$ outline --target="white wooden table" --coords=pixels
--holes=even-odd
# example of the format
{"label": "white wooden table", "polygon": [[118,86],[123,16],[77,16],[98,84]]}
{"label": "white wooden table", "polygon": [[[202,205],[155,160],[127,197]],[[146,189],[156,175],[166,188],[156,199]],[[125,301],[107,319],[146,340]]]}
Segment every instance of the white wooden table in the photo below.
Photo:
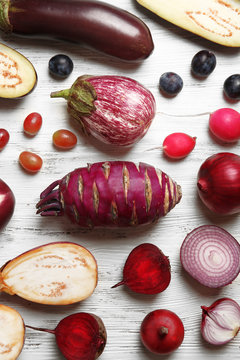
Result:
{"label": "white wooden table", "polygon": [[[240,51],[214,44],[179,28],[161,19],[140,7],[134,0],[108,0],[107,2],[125,9],[139,16],[150,28],[155,45],[153,54],[138,66],[112,59],[76,44],[64,43],[57,40],[29,39],[1,34],[1,41],[21,52],[31,60],[38,72],[38,84],[34,92],[21,100],[0,100],[0,127],[6,128],[10,134],[10,141],[0,155],[0,177],[13,189],[16,199],[15,212],[7,227],[1,232],[0,249],[0,264],[34,247],[54,241],[72,241],[87,247],[97,259],[99,268],[99,283],[93,295],[83,302],[63,307],[41,306],[7,294],[0,294],[0,302],[13,307],[20,312],[26,324],[53,329],[62,318],[74,312],[82,311],[93,312],[102,318],[107,328],[108,340],[101,360],[146,360],[159,358],[144,349],[140,342],[139,331],[141,321],[148,312],[158,308],[167,308],[177,313],[185,325],[185,337],[182,346],[170,356],[161,356],[162,359],[182,360],[191,359],[239,359],[240,347],[240,335],[224,347],[212,347],[203,342],[200,333],[201,305],[208,305],[224,295],[240,301],[240,281],[239,277],[229,286],[217,290],[202,287],[183,273],[179,258],[179,249],[187,233],[202,224],[215,224],[224,228],[239,240],[239,215],[224,217],[213,215],[201,204],[196,191],[196,178],[199,167],[208,156],[225,150],[240,154],[240,145],[223,146],[213,141],[208,132],[208,116],[190,117],[170,117],[157,114],[146,136],[131,149],[112,149],[84,137],[73,127],[66,110],[66,102],[62,99],[50,99],[49,95],[51,91],[69,87],[77,76],[84,74],[103,75],[108,74],[129,76],[137,80],[151,90],[156,99],[158,112],[177,114],[192,114],[216,110],[223,107],[231,107],[239,111],[239,103],[229,104],[224,97],[222,91],[224,79],[235,73],[239,73]],[[123,230],[81,230],[64,218],[42,218],[35,214],[35,205],[42,190],[49,184],[77,167],[84,166],[88,163],[104,160],[126,160],[147,162],[163,170],[182,186],[183,197],[180,203],[164,218],[154,225],[139,229]],[[111,289],[112,285],[121,280],[123,266],[130,251],[142,242],[150,242],[159,246],[170,259],[172,271],[172,280],[167,290],[156,296],[144,296],[132,293],[125,287]],[[27,330],[25,344],[19,360],[50,360],[63,358],[55,345],[54,335]],[[183,161],[170,161],[163,157],[161,150],[145,151],[155,146],[160,146],[166,135],[180,130],[198,138],[193,152]],[[217,65],[213,73],[204,81],[191,77],[190,66],[192,57],[203,48],[214,52],[217,58]],[[58,82],[48,74],[48,60],[57,53],[64,53],[70,56],[74,63],[74,69],[69,78]],[[159,76],[166,71],[173,71],[182,76],[184,83],[183,91],[176,97],[171,99],[162,97],[158,88]],[[52,144],[52,133],[61,128],[69,129],[78,134],[78,145],[70,151],[58,151]],[[29,175],[18,165],[18,156],[22,150],[36,151],[43,159],[44,165],[37,175]],[[43,115],[43,125],[37,137],[27,138],[23,132],[23,119],[34,110]]]}

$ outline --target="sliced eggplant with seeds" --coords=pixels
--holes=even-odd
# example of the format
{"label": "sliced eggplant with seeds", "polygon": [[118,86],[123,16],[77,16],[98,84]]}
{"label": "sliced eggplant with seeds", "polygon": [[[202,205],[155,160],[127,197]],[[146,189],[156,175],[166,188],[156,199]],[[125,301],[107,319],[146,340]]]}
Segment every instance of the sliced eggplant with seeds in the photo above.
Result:
{"label": "sliced eggplant with seeds", "polygon": [[27,58],[17,51],[1,43],[0,44],[0,98],[20,98],[28,94],[33,90],[36,85],[37,81],[37,74],[35,69],[31,62]]}

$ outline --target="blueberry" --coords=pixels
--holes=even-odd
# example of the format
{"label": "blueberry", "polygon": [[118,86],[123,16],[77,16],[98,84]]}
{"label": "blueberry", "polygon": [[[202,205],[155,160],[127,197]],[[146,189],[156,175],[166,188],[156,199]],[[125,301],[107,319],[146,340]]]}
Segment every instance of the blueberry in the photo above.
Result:
{"label": "blueberry", "polygon": [[240,74],[234,74],[227,78],[224,83],[224,91],[227,97],[234,100],[240,100]]}
{"label": "blueberry", "polygon": [[195,54],[194,56],[191,63],[191,69],[193,74],[199,77],[206,77],[210,75],[212,73],[216,66],[216,59],[215,55],[211,52],[206,50],[202,50]]}
{"label": "blueberry", "polygon": [[159,86],[161,91],[165,94],[169,96],[174,96],[176,95],[182,90],[183,86],[183,81],[181,77],[177,74],[173,72],[166,72],[162,74],[159,81]]}
{"label": "blueberry", "polygon": [[61,78],[65,78],[68,76],[69,76],[73,69],[73,63],[71,59],[66,55],[62,54],[60,54],[53,56],[49,61],[49,72],[54,76]]}

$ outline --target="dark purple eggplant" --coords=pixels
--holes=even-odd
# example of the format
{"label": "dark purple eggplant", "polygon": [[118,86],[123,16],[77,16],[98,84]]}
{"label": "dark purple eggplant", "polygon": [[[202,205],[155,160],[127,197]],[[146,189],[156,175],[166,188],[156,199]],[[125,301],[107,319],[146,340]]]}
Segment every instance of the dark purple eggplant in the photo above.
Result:
{"label": "dark purple eggplant", "polygon": [[126,11],[119,8],[100,1],[76,0],[0,0],[0,29],[7,32],[12,32],[21,35],[43,35],[86,44],[90,47],[109,55],[128,61],[139,61],[148,57],[151,53],[154,47],[150,31],[146,24],[136,16]]}

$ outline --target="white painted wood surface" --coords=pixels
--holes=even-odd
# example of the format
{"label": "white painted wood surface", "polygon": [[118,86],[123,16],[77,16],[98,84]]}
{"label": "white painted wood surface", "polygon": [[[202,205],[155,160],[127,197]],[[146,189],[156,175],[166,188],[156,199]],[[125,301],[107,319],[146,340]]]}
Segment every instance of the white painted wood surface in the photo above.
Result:
{"label": "white painted wood surface", "polygon": [[[118,61],[77,45],[49,39],[29,39],[1,34],[1,41],[21,52],[31,60],[38,73],[38,84],[34,92],[21,100],[0,100],[0,127],[6,128],[10,134],[10,141],[0,155],[0,176],[13,189],[16,199],[15,212],[7,227],[1,232],[0,249],[0,264],[31,248],[54,241],[72,241],[86,246],[97,258],[99,269],[99,283],[93,295],[83,302],[63,307],[41,306],[7,294],[0,294],[0,302],[13,307],[20,312],[26,324],[53,329],[62,318],[74,312],[81,311],[93,312],[102,318],[107,328],[108,340],[101,360],[151,360],[159,358],[144,349],[139,338],[139,329],[142,320],[147,313],[158,308],[167,308],[177,313],[183,321],[185,328],[185,337],[182,346],[170,356],[161,356],[162,359],[182,360],[189,359],[239,359],[240,335],[226,346],[218,348],[209,346],[200,337],[201,305],[209,305],[218,298],[227,296],[240,301],[240,284],[239,277],[230,285],[222,289],[209,289],[199,285],[183,272],[179,259],[179,249],[187,233],[196,227],[205,224],[215,224],[223,227],[239,240],[239,215],[223,217],[211,214],[199,201],[196,191],[196,175],[201,164],[208,156],[221,151],[229,151],[240,154],[240,143],[229,146],[218,145],[208,133],[208,116],[188,117],[170,117],[157,114],[146,136],[137,144],[129,149],[110,148],[83,137],[72,124],[66,110],[66,102],[62,99],[50,99],[49,95],[51,91],[69,87],[77,76],[84,74],[105,74],[124,75],[134,78],[151,90],[156,99],[158,112],[177,114],[192,114],[215,110],[222,107],[231,107],[239,111],[239,103],[229,104],[223,96],[223,82],[228,76],[239,72],[240,56],[239,49],[226,48],[196,36],[161,19],[141,7],[133,0],[107,0],[109,4],[114,4],[135,14],[145,21],[152,33],[155,49],[151,56],[138,66]],[[183,197],[180,203],[164,218],[154,225],[139,229],[123,230],[102,230],[86,231],[73,226],[66,218],[42,218],[35,214],[35,205],[42,190],[55,179],[60,179],[68,172],[89,162],[117,159],[148,162],[166,172],[182,186]],[[142,242],[150,242],[159,246],[170,259],[172,270],[172,280],[167,290],[157,296],[144,296],[132,293],[125,287],[111,289],[112,285],[121,280],[123,265],[130,251]],[[55,344],[54,336],[27,329],[25,344],[19,360],[50,360],[62,358]],[[160,146],[166,135],[180,130],[198,138],[193,152],[183,161],[170,161],[162,156],[161,150],[146,151],[155,146]],[[216,70],[205,81],[191,77],[190,66],[192,57],[201,49],[213,50],[217,58]],[[69,54],[75,64],[71,76],[61,82],[51,78],[48,72],[48,60],[57,53]],[[160,93],[158,87],[159,76],[166,71],[173,71],[182,76],[184,83],[183,91],[176,98],[166,99]],[[59,151],[53,147],[51,138],[54,131],[61,128],[67,128],[78,134],[78,145],[70,151]],[[36,175],[29,175],[21,169],[18,163],[18,156],[23,149],[38,153],[44,159],[43,169]],[[39,111],[43,117],[43,127],[36,137],[28,138],[23,133],[23,119],[32,111]]]}

